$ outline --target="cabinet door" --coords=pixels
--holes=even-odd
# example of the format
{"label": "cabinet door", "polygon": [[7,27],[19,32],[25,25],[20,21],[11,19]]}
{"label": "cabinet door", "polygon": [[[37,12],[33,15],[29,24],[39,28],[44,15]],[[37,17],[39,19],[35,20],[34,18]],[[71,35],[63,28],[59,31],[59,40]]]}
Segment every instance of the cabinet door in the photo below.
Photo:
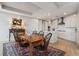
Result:
{"label": "cabinet door", "polygon": [[66,28],[66,32],[65,35],[67,40],[74,41],[76,40],[76,33],[75,28]]}
{"label": "cabinet door", "polygon": [[68,16],[70,17],[66,17],[64,21],[65,23],[65,27],[76,27],[76,16]]}
{"label": "cabinet door", "polygon": [[79,46],[79,31],[77,31],[77,37],[76,42]]}
{"label": "cabinet door", "polygon": [[65,32],[59,32],[58,36],[61,38],[65,39]]}

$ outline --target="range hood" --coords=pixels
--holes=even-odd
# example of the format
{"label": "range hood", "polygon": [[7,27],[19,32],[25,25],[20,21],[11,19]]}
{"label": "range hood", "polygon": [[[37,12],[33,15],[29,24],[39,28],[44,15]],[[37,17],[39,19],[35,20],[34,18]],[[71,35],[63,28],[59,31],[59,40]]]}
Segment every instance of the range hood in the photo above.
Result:
{"label": "range hood", "polygon": [[65,17],[61,17],[60,20],[61,21],[57,24],[60,25],[65,25],[64,18]]}

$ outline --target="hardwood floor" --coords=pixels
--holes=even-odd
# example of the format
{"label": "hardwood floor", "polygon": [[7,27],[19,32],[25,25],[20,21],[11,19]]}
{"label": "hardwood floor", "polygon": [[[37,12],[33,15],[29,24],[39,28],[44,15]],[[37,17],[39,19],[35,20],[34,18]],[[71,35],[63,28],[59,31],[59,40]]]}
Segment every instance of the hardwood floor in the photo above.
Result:
{"label": "hardwood floor", "polygon": [[58,41],[56,43],[48,45],[59,49],[60,49],[66,52],[66,54],[64,55],[69,56],[79,56],[79,46],[75,45],[77,44],[63,39],[58,39]]}

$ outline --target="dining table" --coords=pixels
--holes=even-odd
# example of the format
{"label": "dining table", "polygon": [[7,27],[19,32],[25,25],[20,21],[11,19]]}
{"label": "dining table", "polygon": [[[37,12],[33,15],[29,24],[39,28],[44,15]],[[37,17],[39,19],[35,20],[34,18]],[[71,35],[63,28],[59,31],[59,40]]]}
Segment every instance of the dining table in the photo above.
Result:
{"label": "dining table", "polygon": [[28,40],[29,44],[29,55],[32,56],[32,51],[34,46],[41,44],[44,40],[44,36],[36,34],[31,34],[33,35],[30,35]]}

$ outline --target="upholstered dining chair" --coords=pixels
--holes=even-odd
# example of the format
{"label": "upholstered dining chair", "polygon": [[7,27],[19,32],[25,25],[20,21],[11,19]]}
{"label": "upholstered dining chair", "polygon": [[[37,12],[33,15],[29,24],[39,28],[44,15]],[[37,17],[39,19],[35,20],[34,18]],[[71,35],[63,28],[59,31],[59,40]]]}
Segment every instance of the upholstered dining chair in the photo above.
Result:
{"label": "upholstered dining chair", "polygon": [[52,38],[52,33],[48,33],[45,37],[44,41],[42,42],[44,43],[35,47],[36,49],[42,51],[47,50],[50,40],[51,36]]}

